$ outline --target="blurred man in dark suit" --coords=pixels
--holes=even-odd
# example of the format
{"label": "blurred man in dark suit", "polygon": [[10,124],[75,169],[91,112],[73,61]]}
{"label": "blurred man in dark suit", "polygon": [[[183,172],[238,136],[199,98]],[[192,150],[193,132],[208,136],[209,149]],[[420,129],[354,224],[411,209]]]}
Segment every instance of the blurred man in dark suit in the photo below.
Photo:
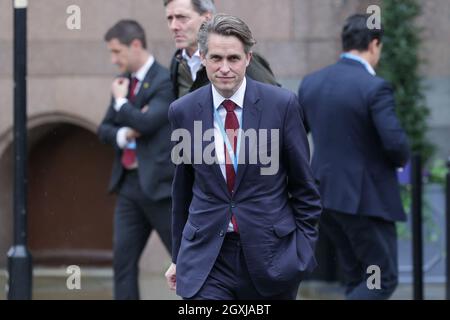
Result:
{"label": "blurred man in dark suit", "polygon": [[[316,179],[320,180],[320,191],[323,201],[324,211],[320,223],[320,230],[328,235],[336,246],[343,265],[343,270],[348,278],[346,295],[348,299],[388,299],[395,289],[398,281],[397,244],[395,221],[404,221],[405,217],[400,197],[396,174],[396,168],[405,166],[409,156],[409,150],[407,138],[396,116],[393,91],[389,84],[381,78],[376,76],[374,69],[379,60],[382,48],[382,29],[369,29],[367,25],[368,15],[353,15],[347,19],[342,34],[343,54],[337,63],[305,77],[299,90],[299,101],[305,115],[305,122],[312,134],[314,149],[312,161],[312,169]],[[365,282],[373,272],[366,273],[370,266],[379,267],[381,284],[381,288],[373,288]]]}
{"label": "blurred man in dark suit", "polygon": [[105,117],[98,130],[98,135],[102,141],[113,146],[116,152],[109,191],[119,193],[114,218],[114,298],[119,299],[139,299],[138,278],[138,261],[151,233],[155,228],[169,253],[171,249],[171,202],[170,197],[173,174],[173,165],[170,160],[170,126],[167,115],[169,106],[174,98],[168,70],[160,65],[147,49],[145,32],[137,22],[130,20],[122,20],[112,27],[104,36],[111,54],[111,62],[117,65],[122,75],[114,80],[112,86],[112,100]]}

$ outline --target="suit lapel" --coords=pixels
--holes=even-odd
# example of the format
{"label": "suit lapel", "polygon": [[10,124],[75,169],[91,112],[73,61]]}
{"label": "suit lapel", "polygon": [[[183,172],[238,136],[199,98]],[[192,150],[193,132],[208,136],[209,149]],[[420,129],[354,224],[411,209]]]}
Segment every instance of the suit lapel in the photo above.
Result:
{"label": "suit lapel", "polygon": [[[261,105],[257,103],[259,102],[259,98],[256,85],[252,80],[247,77],[247,86],[244,99],[244,105],[242,119],[242,128],[245,133],[249,129],[255,129],[258,137],[258,131],[260,123],[261,111]],[[250,152],[256,152],[258,151],[253,149],[257,146],[250,146],[241,138],[241,144],[239,156],[239,161],[237,175],[234,189],[236,194],[239,186],[242,180],[248,165],[249,160]]]}
{"label": "suit lapel", "polygon": [[[211,85],[208,85],[205,89],[204,99],[199,102],[197,110],[197,119],[201,119],[202,127],[202,153],[210,143],[214,143],[214,139],[211,141],[203,141],[203,136],[205,132],[210,129],[214,129],[213,116],[213,102]],[[213,165],[208,165],[217,177],[220,186],[226,194],[229,194],[226,183],[226,181],[217,162],[216,161]],[[216,152],[214,147],[214,155],[216,159]]]}
{"label": "suit lapel", "polygon": [[153,64],[147,73],[143,81],[142,82],[138,92],[135,98],[134,104],[137,108],[141,109],[145,103],[148,99],[149,94],[154,91],[153,90],[154,86],[153,85],[153,81],[157,74],[158,65],[156,61],[156,59]]}

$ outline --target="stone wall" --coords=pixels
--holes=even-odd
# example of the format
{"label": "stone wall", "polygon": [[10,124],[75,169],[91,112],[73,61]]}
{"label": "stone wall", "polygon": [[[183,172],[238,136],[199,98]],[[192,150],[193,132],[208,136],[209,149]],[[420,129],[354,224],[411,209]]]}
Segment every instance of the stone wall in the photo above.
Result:
{"label": "stone wall", "polygon": [[[161,63],[168,65],[174,49],[166,24],[162,0],[40,0],[29,1],[28,18],[28,113],[31,121],[54,114],[83,124],[93,130],[101,120],[108,104],[111,79],[117,71],[109,62],[109,55],[102,37],[107,29],[121,18],[132,18],[138,20],[146,29],[150,49]],[[376,4],[380,1],[335,0],[216,0],[219,11],[238,15],[249,24],[258,42],[256,49],[268,59],[277,77],[286,88],[296,91],[302,76],[335,61],[340,53],[340,31],[345,17],[357,11],[364,12],[369,4]],[[430,137],[439,147],[439,157],[445,157],[450,154],[448,139],[450,135],[450,35],[450,1],[446,0],[424,1],[424,13],[418,22],[424,29],[424,43],[422,55],[425,61],[422,70],[425,79],[427,103],[432,110]],[[11,0],[0,0],[0,160],[10,144],[13,108],[12,58],[13,12]],[[81,30],[68,30],[66,26],[67,7],[74,4],[81,8]],[[11,223],[5,211],[11,211],[3,205],[0,209],[0,227]],[[0,230],[0,249],[7,247],[4,230]],[[3,159],[0,168],[11,165],[8,160]],[[11,199],[8,195],[2,194],[3,198]]]}

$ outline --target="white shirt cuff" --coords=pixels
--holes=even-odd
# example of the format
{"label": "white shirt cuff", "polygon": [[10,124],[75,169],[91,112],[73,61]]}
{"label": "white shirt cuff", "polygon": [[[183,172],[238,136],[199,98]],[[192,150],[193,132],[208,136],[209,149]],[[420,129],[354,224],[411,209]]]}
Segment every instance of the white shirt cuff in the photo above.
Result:
{"label": "white shirt cuff", "polygon": [[128,102],[128,99],[124,98],[120,98],[115,100],[114,109],[118,112],[119,112],[121,108],[124,104]]}
{"label": "white shirt cuff", "polygon": [[119,148],[124,149],[128,143],[129,142],[126,137],[127,132],[130,128],[127,127],[123,127],[119,129],[116,136],[116,141]]}

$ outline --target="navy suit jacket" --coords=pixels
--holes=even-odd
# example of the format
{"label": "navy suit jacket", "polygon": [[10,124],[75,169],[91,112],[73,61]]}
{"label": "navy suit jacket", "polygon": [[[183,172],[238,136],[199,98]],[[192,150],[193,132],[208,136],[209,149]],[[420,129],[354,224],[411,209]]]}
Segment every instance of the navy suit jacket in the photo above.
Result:
{"label": "navy suit jacket", "polygon": [[345,213],[379,217],[389,221],[401,221],[406,219],[401,202],[395,168],[405,165],[410,154],[406,135],[401,126],[396,115],[393,91],[386,81],[379,77],[370,75],[362,64],[351,59],[343,58],[334,64],[305,77],[299,89],[299,100],[305,116],[305,126],[311,131],[314,145],[312,164],[313,173],[320,183],[320,190],[324,208]]}
{"label": "navy suit jacket", "polygon": [[[231,210],[237,219],[242,247],[250,275],[257,290],[266,296],[283,292],[295,281],[300,281],[302,273],[315,267],[314,246],[317,236],[317,222],[321,212],[320,196],[309,166],[309,148],[299,111],[298,101],[295,95],[284,89],[247,79],[242,120],[242,129],[279,129],[279,138],[265,138],[262,143],[280,155],[279,171],[273,175],[260,175],[261,163],[249,164],[249,153],[254,146],[249,146],[248,140],[242,142],[240,157],[245,157],[245,164],[239,164],[233,196],[228,192],[226,183],[218,164],[180,164],[176,166],[172,191],[173,203],[173,247],[172,258],[177,267],[177,295],[189,298],[196,294],[206,279],[220,251],[231,216]],[[211,85],[207,85],[173,102],[169,110],[169,118],[173,130],[182,128],[194,134],[194,121],[202,121],[203,131],[213,128],[213,105]],[[212,142],[207,141],[202,143],[204,148]],[[192,142],[192,155],[194,150]]]}
{"label": "navy suit jacket", "polygon": [[[109,188],[109,192],[117,192],[124,172],[124,168],[121,163],[122,149],[117,145],[116,138],[118,130],[122,127],[130,127],[141,133],[141,137],[136,140],[137,147],[136,152],[139,164],[138,169],[140,185],[145,194],[154,201],[170,198],[173,175],[173,167],[170,157],[171,144],[170,139],[171,130],[167,115],[170,103],[174,100],[173,91],[168,70],[155,61],[147,73],[133,103],[128,102],[122,106],[119,112],[115,112],[113,99],[98,130],[100,140],[113,146],[116,151]],[[143,114],[140,110],[147,104],[149,109]]]}

